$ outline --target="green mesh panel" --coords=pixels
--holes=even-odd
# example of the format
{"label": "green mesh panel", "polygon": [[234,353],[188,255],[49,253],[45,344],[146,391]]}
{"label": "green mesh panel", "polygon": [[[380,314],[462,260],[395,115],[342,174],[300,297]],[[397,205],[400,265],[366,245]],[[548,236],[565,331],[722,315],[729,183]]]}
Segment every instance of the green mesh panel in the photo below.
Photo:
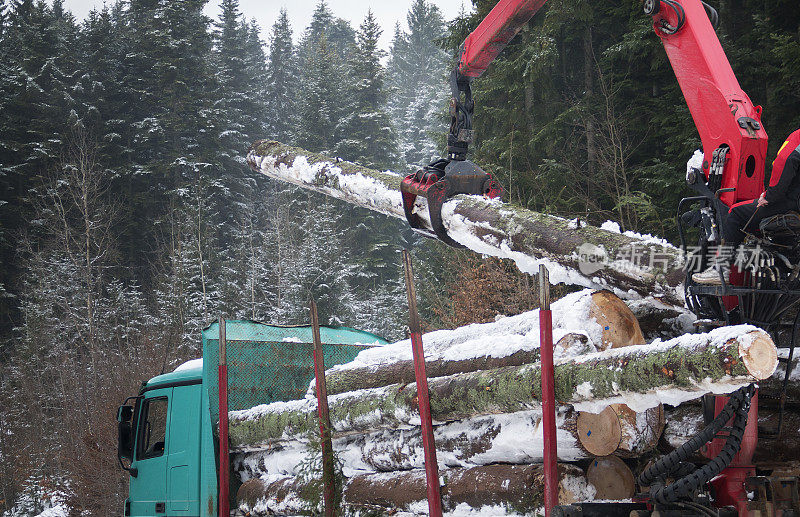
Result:
{"label": "green mesh panel", "polygon": [[[234,320],[226,322],[228,377],[228,405],[230,411],[248,409],[256,405],[280,401],[303,399],[314,376],[312,332],[310,326],[282,327],[255,322]],[[326,368],[353,360],[358,353],[366,348],[387,343],[384,339],[370,333],[344,327],[321,327],[320,331]],[[218,395],[219,326],[215,323],[203,331],[203,378],[208,388],[212,422],[218,422]]]}

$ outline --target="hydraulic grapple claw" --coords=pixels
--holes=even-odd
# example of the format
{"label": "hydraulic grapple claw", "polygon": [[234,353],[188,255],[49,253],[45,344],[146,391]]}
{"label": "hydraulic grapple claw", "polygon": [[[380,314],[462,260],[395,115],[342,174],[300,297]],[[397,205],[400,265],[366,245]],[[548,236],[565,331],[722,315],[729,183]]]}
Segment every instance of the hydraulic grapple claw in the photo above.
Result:
{"label": "hydraulic grapple claw", "polygon": [[[411,227],[426,236],[436,238],[453,247],[464,247],[449,236],[442,221],[441,210],[445,201],[451,197],[460,194],[481,195],[491,199],[502,198],[503,188],[487,173],[471,162],[453,160],[445,163],[438,162],[405,177],[401,184],[404,212]],[[418,214],[413,211],[417,195],[427,199],[431,230],[427,228]]]}

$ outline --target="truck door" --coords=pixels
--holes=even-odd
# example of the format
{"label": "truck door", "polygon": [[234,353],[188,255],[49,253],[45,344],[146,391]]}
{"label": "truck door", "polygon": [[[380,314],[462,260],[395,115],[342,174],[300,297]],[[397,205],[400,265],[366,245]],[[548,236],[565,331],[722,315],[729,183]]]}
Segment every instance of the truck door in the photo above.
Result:
{"label": "truck door", "polygon": [[168,453],[171,399],[173,388],[149,390],[139,404],[136,441],[134,459],[130,467],[136,469],[136,476],[131,476],[129,492],[130,510],[131,517],[162,517],[166,516]]}
{"label": "truck door", "polygon": [[170,422],[175,428],[175,432],[168,433],[168,451],[167,508],[169,517],[190,516],[198,516],[200,512],[199,477],[200,465],[200,430],[201,384],[174,387],[170,407]]}

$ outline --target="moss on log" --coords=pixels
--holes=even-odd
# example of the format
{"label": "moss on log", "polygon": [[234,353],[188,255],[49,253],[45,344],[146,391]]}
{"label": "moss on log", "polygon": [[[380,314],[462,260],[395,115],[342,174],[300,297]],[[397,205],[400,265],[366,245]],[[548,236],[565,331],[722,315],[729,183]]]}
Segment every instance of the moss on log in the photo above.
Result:
{"label": "moss on log", "polygon": [[[610,289],[624,297],[632,293],[645,296],[659,294],[674,302],[682,302],[682,295],[676,287],[683,281],[684,275],[678,250],[587,225],[579,225],[565,219],[535,212],[509,203],[497,203],[475,196],[456,196],[445,204],[442,211],[445,226],[456,241],[477,252],[513,260],[523,272],[536,274],[540,261],[556,266],[550,276],[553,281]],[[378,171],[273,141],[260,141],[253,144],[246,158],[252,169],[273,178],[309,189],[391,216],[404,218],[399,188],[402,177],[396,173]],[[585,244],[591,244],[599,255],[608,258],[597,270],[587,270],[585,266]],[[420,201],[417,211],[425,221],[428,217],[424,201]]]}
{"label": "moss on log", "polygon": [[[543,462],[542,451],[541,409],[513,413],[483,416],[436,426],[434,432],[438,462],[441,467],[465,467],[495,463],[532,464]],[[649,409],[643,414],[616,412],[609,407],[613,420],[608,427],[612,430],[604,432],[595,426],[579,429],[576,420],[583,416],[567,406],[559,408],[556,420],[557,425],[558,457],[559,461],[576,461],[594,458],[598,452],[596,448],[587,450],[589,438],[596,444],[598,436],[603,442],[603,454],[614,454],[624,457],[640,456],[653,450],[657,445],[664,427],[663,412],[660,407]],[[419,427],[407,429],[389,429],[363,434],[347,435],[334,439],[334,450],[339,451],[345,471],[370,471],[385,472],[423,468],[423,446]],[[247,478],[264,474],[286,474],[287,461],[302,454],[308,443],[296,441],[272,449],[237,454],[233,465]]]}
{"label": "moss on log", "polygon": [[[440,475],[444,482],[442,488],[442,502],[444,511],[451,511],[462,504],[476,509],[485,506],[500,506],[519,513],[530,513],[543,506],[543,469],[541,465],[490,465],[468,468],[441,470]],[[346,480],[343,496],[343,507],[352,510],[372,510],[371,515],[391,515],[397,511],[408,511],[415,505],[426,500],[426,484],[424,470],[413,470],[404,472],[359,475]],[[237,495],[240,510],[246,511],[256,507],[293,515],[311,515],[310,511],[302,503],[305,486],[294,477],[285,477],[270,482],[257,478],[244,482]],[[560,464],[558,468],[559,478],[558,496],[560,504],[567,504],[592,498],[596,490],[587,483],[584,472],[576,466]]]}
{"label": "moss on log", "polygon": [[[670,389],[697,397],[711,389],[732,391],[743,384],[772,374],[777,366],[776,350],[768,334],[752,327],[730,327],[699,335],[689,335],[655,345],[642,345],[610,350],[559,362],[555,365],[556,397],[559,403],[577,405],[582,410],[588,407],[601,409],[611,403],[625,402],[623,395],[637,394],[636,398],[651,397],[653,407],[659,402],[658,391]],[[540,398],[540,365],[536,364],[500,368],[429,379],[432,417],[439,422],[455,421],[480,415],[512,412],[537,408]],[[408,426],[418,418],[416,384],[396,385],[333,396],[329,400],[332,425],[336,433],[361,433],[373,430]],[[314,409],[310,401],[291,405],[263,406],[256,416],[245,417],[234,412],[230,415],[230,446],[243,449],[264,447],[278,440],[301,437],[314,427]]]}

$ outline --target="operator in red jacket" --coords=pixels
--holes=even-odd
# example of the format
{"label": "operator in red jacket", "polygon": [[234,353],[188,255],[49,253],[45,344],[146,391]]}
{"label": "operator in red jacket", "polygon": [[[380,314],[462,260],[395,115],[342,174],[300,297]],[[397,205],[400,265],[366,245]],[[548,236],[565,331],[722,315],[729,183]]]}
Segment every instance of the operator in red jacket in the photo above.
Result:
{"label": "operator in red jacket", "polygon": [[[727,249],[736,250],[746,237],[744,231],[752,232],[758,229],[762,220],[776,215],[800,209],[800,129],[790,135],[779,151],[773,165],[770,185],[758,199],[739,203],[732,206],[723,227],[723,244]],[[702,273],[696,273],[692,277],[695,282],[702,284],[721,284],[717,269],[713,266]],[[730,264],[722,264],[724,279],[728,281],[730,268]]]}

